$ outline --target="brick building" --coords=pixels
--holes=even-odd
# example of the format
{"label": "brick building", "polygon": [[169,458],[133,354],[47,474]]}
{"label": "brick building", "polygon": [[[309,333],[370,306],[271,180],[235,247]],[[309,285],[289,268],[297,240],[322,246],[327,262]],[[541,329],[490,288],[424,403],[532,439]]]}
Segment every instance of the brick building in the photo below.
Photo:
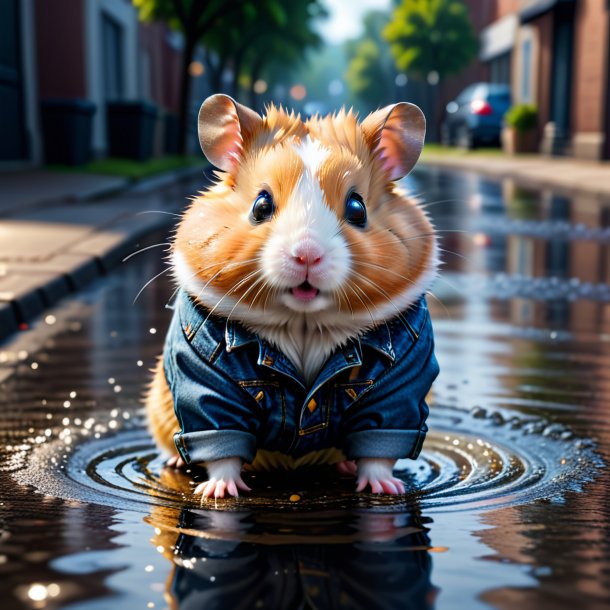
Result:
{"label": "brick building", "polygon": [[[162,24],[146,24],[139,22],[137,12],[130,0],[2,0],[0,4],[0,81],[0,106],[3,112],[3,136],[0,140],[0,169],[38,164],[43,161],[43,139],[41,127],[41,102],[48,100],[86,100],[95,106],[92,130],[92,148],[94,156],[104,156],[107,150],[106,103],[110,101],[143,101],[151,103],[159,110],[157,122],[157,148],[160,153],[166,114],[177,113],[182,37]],[[205,79],[195,79],[193,90],[193,108],[207,93]]]}
{"label": "brick building", "polygon": [[593,160],[610,158],[610,2],[605,0],[466,0],[474,26],[480,37],[480,53],[477,61],[458,77],[447,80],[441,93],[445,104],[468,84],[478,80],[510,83],[514,103],[529,102],[536,104],[539,112],[539,135],[540,150],[549,154],[565,154]]}

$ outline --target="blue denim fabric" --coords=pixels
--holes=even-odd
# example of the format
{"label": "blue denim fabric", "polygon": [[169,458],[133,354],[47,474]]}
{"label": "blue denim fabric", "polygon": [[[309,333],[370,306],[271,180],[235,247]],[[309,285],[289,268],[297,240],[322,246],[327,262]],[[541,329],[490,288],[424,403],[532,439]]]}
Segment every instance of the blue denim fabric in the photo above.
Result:
{"label": "blue denim fabric", "polygon": [[424,296],[401,315],[337,349],[327,360],[311,387],[307,387],[291,362],[285,355],[237,323],[208,315],[186,293],[180,292],[164,348],[164,367],[181,430],[175,437],[176,446],[182,458],[188,463],[216,460],[237,455],[247,462],[252,462],[258,448],[278,452],[297,458],[319,449],[338,448],[351,460],[362,457],[417,458],[427,431],[428,408],[425,398],[439,370],[435,356],[431,323]]}

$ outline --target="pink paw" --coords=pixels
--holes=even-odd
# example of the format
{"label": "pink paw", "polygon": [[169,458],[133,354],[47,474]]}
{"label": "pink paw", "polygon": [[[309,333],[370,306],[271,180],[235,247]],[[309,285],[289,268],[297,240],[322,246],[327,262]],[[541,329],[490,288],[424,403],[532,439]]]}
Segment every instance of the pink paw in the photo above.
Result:
{"label": "pink paw", "polygon": [[396,477],[390,476],[391,477],[380,479],[368,479],[364,477],[359,477],[358,479],[357,492],[361,492],[368,486],[370,486],[372,493],[379,494],[385,493],[392,495],[404,494],[405,490],[404,483]]}
{"label": "pink paw", "polygon": [[233,497],[238,497],[239,493],[238,490],[249,491],[251,490],[243,481],[241,475],[241,459],[237,458],[226,458],[206,463],[209,479],[196,487],[193,494],[201,494],[202,498],[224,498],[226,494]]}
{"label": "pink paw", "polygon": [[369,485],[373,494],[380,494],[384,493],[394,495],[405,493],[404,483],[399,479],[393,476],[392,471],[395,460],[382,458],[359,458],[357,465],[357,493],[362,491]]}
{"label": "pink paw", "polygon": [[167,460],[165,466],[169,468],[181,469],[185,469],[187,465],[181,457],[177,455],[174,455]]}
{"label": "pink paw", "polygon": [[335,468],[339,474],[349,476],[355,476],[357,471],[357,466],[355,461],[351,460],[347,460],[345,461],[339,462],[335,464]]}
{"label": "pink paw", "polygon": [[194,494],[201,494],[203,499],[212,497],[217,498],[224,498],[226,492],[229,496],[236,497],[240,496],[238,490],[251,491],[251,490],[240,477],[236,479],[231,478],[227,479],[218,479],[212,478],[198,485],[194,490]]}

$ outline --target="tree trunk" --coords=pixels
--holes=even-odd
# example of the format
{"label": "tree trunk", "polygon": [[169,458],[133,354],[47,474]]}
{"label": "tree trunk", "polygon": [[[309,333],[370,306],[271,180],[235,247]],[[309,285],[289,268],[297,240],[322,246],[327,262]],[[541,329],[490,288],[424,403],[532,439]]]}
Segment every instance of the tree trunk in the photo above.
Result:
{"label": "tree trunk", "polygon": [[439,142],[438,131],[437,105],[438,91],[438,84],[433,85],[426,81],[426,103],[429,115],[426,127],[427,136],[426,139],[427,142]]}
{"label": "tree trunk", "polygon": [[180,154],[187,155],[188,135],[190,102],[191,84],[191,77],[189,72],[189,68],[194,56],[197,40],[192,34],[186,32],[185,39],[185,44],[182,57],[180,94],[179,105],[179,132],[178,149]]}
{"label": "tree trunk", "polygon": [[251,71],[251,78],[249,94],[249,105],[251,108],[256,110],[257,106],[257,95],[254,89],[254,85],[260,77],[260,75],[264,66],[266,58],[262,55],[260,55],[254,64]]}

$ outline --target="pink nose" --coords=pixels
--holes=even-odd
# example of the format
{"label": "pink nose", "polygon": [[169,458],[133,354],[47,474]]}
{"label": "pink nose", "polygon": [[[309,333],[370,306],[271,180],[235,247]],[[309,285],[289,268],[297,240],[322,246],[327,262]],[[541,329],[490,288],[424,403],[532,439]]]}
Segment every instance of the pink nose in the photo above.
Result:
{"label": "pink nose", "polygon": [[322,261],[323,253],[322,249],[318,244],[311,240],[305,240],[298,244],[293,253],[293,259],[297,264],[302,265],[313,266],[318,264]]}

